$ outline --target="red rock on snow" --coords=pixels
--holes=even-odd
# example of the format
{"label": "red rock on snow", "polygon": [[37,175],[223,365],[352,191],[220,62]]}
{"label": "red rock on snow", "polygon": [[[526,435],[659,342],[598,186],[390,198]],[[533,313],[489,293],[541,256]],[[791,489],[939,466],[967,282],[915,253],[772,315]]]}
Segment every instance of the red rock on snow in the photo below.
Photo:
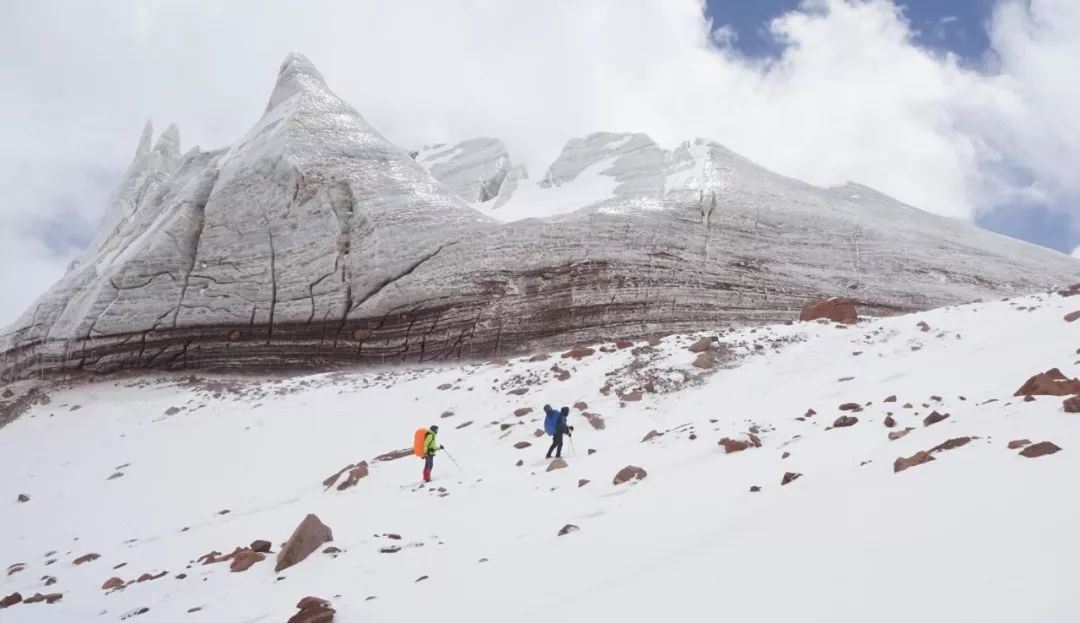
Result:
{"label": "red rock on snow", "polygon": [[1044,441],[1042,442],[1036,443],[1025,448],[1019,453],[1022,456],[1029,458],[1034,458],[1056,453],[1062,449],[1050,441]]}
{"label": "red rock on snow", "polygon": [[941,414],[936,411],[934,411],[926,417],[923,421],[924,426],[930,426],[946,419],[949,417],[949,414]]}
{"label": "red rock on snow", "polygon": [[252,565],[265,559],[267,557],[262,553],[256,552],[249,549],[243,549],[238,552],[234,553],[230,568],[230,572],[243,572],[250,568]]}
{"label": "red rock on snow", "polygon": [[1027,439],[1020,439],[1011,441],[1007,445],[1008,449],[1013,450],[1017,449],[1022,448],[1031,444],[1032,442]]}
{"label": "red rock on snow", "polygon": [[808,303],[802,308],[800,315],[800,321],[810,321],[825,318],[837,323],[852,324],[857,322],[858,318],[856,306],[850,299],[839,297],[815,300]]}
{"label": "red rock on snow", "polygon": [[781,482],[781,486],[786,485],[801,477],[803,475],[800,473],[790,472],[786,472],[783,477]]}
{"label": "red rock on snow", "polygon": [[1015,396],[1030,395],[1041,395],[1062,396],[1074,394],[1080,394],[1080,379],[1069,379],[1057,368],[1053,368],[1042,373],[1037,374],[1028,379],[1014,394]]}
{"label": "red rock on snow", "polygon": [[901,456],[894,461],[894,473],[898,473],[911,467],[935,460],[933,456],[928,452],[924,451],[920,451],[910,457],[905,458]]}
{"label": "red rock on snow", "polygon": [[333,540],[332,532],[315,514],[308,514],[303,521],[299,524],[281,550],[278,555],[275,567],[275,572],[279,572],[302,561],[323,544]]}
{"label": "red rock on snow", "polygon": [[329,601],[320,598],[308,596],[302,599],[297,605],[299,611],[290,618],[287,623],[332,623],[336,611],[332,608]]}
{"label": "red rock on snow", "polygon": [[618,471],[613,480],[613,484],[617,485],[637,480],[641,480],[647,477],[647,472],[642,468],[635,466],[629,465]]}
{"label": "red rock on snow", "polygon": [[579,360],[592,355],[595,353],[595,349],[579,346],[578,346],[562,354],[561,357],[565,359],[572,359]]}
{"label": "red rock on snow", "polygon": [[1065,412],[1070,413],[1080,413],[1080,396],[1073,396],[1068,398],[1063,401],[1063,408]]}
{"label": "red rock on snow", "polygon": [[341,491],[356,485],[359,481],[361,479],[369,475],[369,471],[366,461],[362,461],[351,469],[348,474],[348,478],[337,486],[337,490]]}
{"label": "red rock on snow", "polygon": [[833,428],[849,427],[855,425],[859,421],[857,417],[851,416],[841,416],[834,421]]}

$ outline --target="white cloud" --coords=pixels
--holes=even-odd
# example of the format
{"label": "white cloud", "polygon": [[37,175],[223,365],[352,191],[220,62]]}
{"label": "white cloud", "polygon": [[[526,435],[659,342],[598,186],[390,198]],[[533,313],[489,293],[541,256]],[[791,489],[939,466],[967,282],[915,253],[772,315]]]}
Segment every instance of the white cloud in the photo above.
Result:
{"label": "white cloud", "polygon": [[1072,257],[1080,258],[1080,246],[1077,246],[1071,253]]}
{"label": "white cloud", "polygon": [[1073,174],[1080,152],[1080,76],[1073,67],[1080,54],[1080,3],[1070,0],[1002,0],[991,26],[998,62],[983,73],[959,66],[955,59],[917,47],[901,14],[889,0],[809,0],[769,26],[785,47],[773,63],[743,57],[733,48],[734,30],[705,20],[701,0],[459,0],[336,2],[323,1],[118,0],[107,3],[41,0],[9,7],[0,26],[0,83],[6,86],[0,116],[8,122],[0,149],[0,170],[33,169],[36,175],[14,181],[0,179],[0,197],[19,189],[20,201],[0,198],[6,262],[29,256],[44,267],[30,280],[2,271],[0,289],[21,292],[0,305],[0,324],[25,306],[23,291],[42,290],[68,260],[70,252],[47,248],[21,232],[31,215],[56,220],[55,187],[62,184],[78,206],[65,208],[90,218],[100,212],[112,181],[101,175],[71,177],[71,170],[107,170],[117,176],[126,166],[146,117],[179,124],[185,145],[221,146],[241,135],[262,112],[278,64],[290,50],[308,54],[336,89],[392,140],[407,146],[487,135],[502,137],[516,156],[538,172],[555,157],[565,139],[598,130],[645,131],[668,145],[697,135],[712,138],[776,171],[821,185],[856,180],[934,212],[964,219],[995,206],[1042,202],[1064,207],[1080,196],[1080,177]]}

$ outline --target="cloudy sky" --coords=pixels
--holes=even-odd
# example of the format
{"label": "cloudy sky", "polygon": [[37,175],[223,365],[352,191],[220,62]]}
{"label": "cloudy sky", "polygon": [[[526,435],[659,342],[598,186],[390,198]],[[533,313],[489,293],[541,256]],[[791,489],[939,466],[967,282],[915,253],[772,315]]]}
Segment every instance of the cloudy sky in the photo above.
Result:
{"label": "cloudy sky", "polygon": [[1080,245],[1080,134],[1080,2],[1073,0],[357,0],[8,0],[0,26],[3,137],[0,152],[0,325],[10,321],[54,281],[87,240],[135,149],[144,121],[179,124],[184,148],[227,146],[255,122],[263,109],[279,64],[290,50],[305,53],[322,70],[330,85],[393,141],[409,147],[486,135],[501,137],[530,170],[543,170],[568,138],[599,130],[646,132],[668,146],[696,136],[712,138],[774,170],[823,186],[857,180],[931,212],[965,220],[1068,253]]}

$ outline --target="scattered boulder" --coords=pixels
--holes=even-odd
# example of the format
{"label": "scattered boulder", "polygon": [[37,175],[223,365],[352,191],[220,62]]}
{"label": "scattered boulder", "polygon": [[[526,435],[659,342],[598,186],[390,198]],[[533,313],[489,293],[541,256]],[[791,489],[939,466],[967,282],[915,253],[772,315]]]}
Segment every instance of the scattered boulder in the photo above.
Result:
{"label": "scattered boulder", "polygon": [[579,479],[578,482],[578,488],[582,487],[590,482],[590,480],[586,479]]}
{"label": "scattered boulder", "polygon": [[242,572],[247,570],[254,564],[263,560],[266,558],[265,554],[247,549],[243,549],[238,552],[234,553],[230,567],[230,572]]}
{"label": "scattered boulder", "polygon": [[894,473],[898,473],[911,467],[935,460],[933,456],[928,451],[920,451],[910,457],[905,458],[901,456],[894,461]]}
{"label": "scattered boulder", "polygon": [[586,412],[582,415],[594,430],[604,430],[606,425],[604,419],[599,414]]}
{"label": "scattered boulder", "polygon": [[55,593],[45,594],[37,593],[32,596],[23,600],[23,604],[31,604],[44,602],[48,604],[52,604],[63,599],[63,595],[60,593]]}
{"label": "scattered boulder", "polygon": [[827,319],[837,323],[852,324],[857,322],[858,318],[856,306],[852,300],[840,297],[832,297],[834,298],[813,300],[805,305],[800,312],[800,321],[811,321],[821,319]]}
{"label": "scattered boulder", "polygon": [[761,487],[756,485],[750,487],[749,491],[752,492],[759,492],[761,491]]}
{"label": "scattered boulder", "polygon": [[172,416],[181,412],[180,408],[172,406],[165,410],[164,415],[167,416]]}
{"label": "scattered boulder", "polygon": [[396,460],[402,458],[413,455],[413,448],[404,448],[402,449],[396,450],[376,456],[372,460],[375,462],[380,462]]}
{"label": "scattered boulder", "polygon": [[929,332],[930,330],[930,326],[924,321],[919,321],[921,322],[917,323],[917,327],[923,332]]}
{"label": "scattered boulder", "polygon": [[1080,413],[1080,395],[1076,396],[1073,396],[1064,400],[1063,403],[1063,408],[1065,412],[1070,413]]}
{"label": "scattered boulder", "polygon": [[328,546],[321,551],[321,553],[329,555],[336,555],[342,553],[342,551],[340,548],[333,546]]}
{"label": "scattered boulder", "polygon": [[620,339],[615,342],[615,347],[620,350],[630,348],[632,348],[634,344],[630,340]]}
{"label": "scattered boulder", "polygon": [[1077,283],[1064,288],[1057,291],[1057,294],[1064,297],[1068,297],[1078,295],[1080,295],[1080,283]]}
{"label": "scattered boulder", "polygon": [[786,485],[801,477],[803,475],[800,473],[790,472],[786,472],[783,477],[781,482],[781,486]]}
{"label": "scattered boulder", "polygon": [[1038,443],[1032,444],[1021,450],[1020,455],[1029,458],[1034,458],[1056,453],[1062,449],[1050,441],[1044,441]]}
{"label": "scattered boulder", "polygon": [[16,563],[9,566],[6,571],[6,576],[11,576],[15,574],[24,570],[26,566],[25,563]]}
{"label": "scattered boulder", "polygon": [[1080,318],[1080,309],[1069,313],[1064,316],[1064,320],[1067,322],[1073,322]]}
{"label": "scattered boulder", "polygon": [[521,387],[506,392],[510,395],[520,396],[528,393],[529,389],[528,387]]}
{"label": "scattered boulder", "polygon": [[448,383],[445,383],[440,385],[436,388],[439,390],[444,391],[448,390],[452,388],[452,384]]}
{"label": "scattered boulder", "polygon": [[634,391],[622,395],[621,399],[626,402],[634,402],[642,400],[642,391]]}
{"label": "scattered boulder", "polygon": [[588,404],[583,401],[579,401],[574,403],[573,407],[578,410],[580,411],[584,411],[588,408]]}
{"label": "scattered boulder", "polygon": [[1028,379],[1014,394],[1015,396],[1032,395],[1064,396],[1074,394],[1080,394],[1080,379],[1069,379],[1057,368],[1053,368],[1042,373],[1037,374]]}
{"label": "scattered boulder", "polygon": [[342,474],[356,466],[350,463],[350,464],[341,469],[334,474],[326,478],[322,483],[325,489],[328,489],[334,485]]}
{"label": "scattered boulder", "polygon": [[548,472],[568,467],[566,461],[560,458],[556,458],[549,464],[546,470]]}
{"label": "scattered boulder", "polygon": [[299,611],[290,618],[287,623],[332,623],[336,611],[332,608],[330,602],[324,599],[309,596],[301,599],[297,606]]}
{"label": "scattered boulder", "polygon": [[519,441],[514,444],[514,448],[518,449],[522,449],[530,447],[532,445],[530,442],[526,441]]}
{"label": "scattered boulder", "polygon": [[810,408],[811,409],[808,409],[804,415],[804,417],[808,418],[813,416],[816,415],[816,411],[814,409]]}
{"label": "scattered boulder", "polygon": [[266,540],[255,540],[249,545],[249,549],[254,552],[261,553],[270,553],[271,548],[272,544]]}
{"label": "scattered boulder", "polygon": [[739,452],[748,449],[754,445],[749,441],[739,440],[724,437],[717,443],[724,448],[727,454]]}
{"label": "scattered boulder", "polygon": [[698,340],[688,347],[688,350],[693,353],[704,353],[713,349],[713,341],[708,337],[703,337]]}
{"label": "scattered boulder", "polygon": [[663,434],[654,429],[648,432],[641,441],[643,443],[650,441],[650,440],[658,438],[663,436]]}
{"label": "scattered boulder", "polygon": [[20,493],[17,497],[17,503],[23,503],[27,502],[31,499],[28,495]]}
{"label": "scattered boulder", "polygon": [[1027,439],[1011,440],[1007,445],[1008,449],[1013,450],[1017,449],[1022,448],[1031,444],[1032,442]]}
{"label": "scattered boulder", "polygon": [[862,411],[862,406],[857,403],[850,402],[839,405],[839,410],[844,411],[858,412]]}
{"label": "scattered boulder", "polygon": [[963,446],[970,442],[974,438],[965,436],[965,437],[952,438],[934,447],[929,450],[930,453],[936,453],[953,449]]}
{"label": "scattered boulder", "polygon": [[73,564],[79,565],[96,560],[101,556],[96,553],[88,553],[77,558],[73,560]]}
{"label": "scattered boulder", "polygon": [[650,347],[655,347],[660,345],[661,341],[660,336],[654,334],[650,334],[647,338],[647,342]]}
{"label": "scattered boulder", "polygon": [[888,428],[893,428],[896,424],[895,419],[889,414],[883,421],[884,426]]}
{"label": "scattered boulder", "polygon": [[613,484],[617,485],[637,480],[641,480],[647,477],[647,472],[642,468],[636,466],[628,465],[617,472],[613,480]]}
{"label": "scattered boulder", "polygon": [[595,353],[595,349],[579,346],[578,346],[562,354],[561,357],[565,359],[571,359],[580,360]]}
{"label": "scattered boulder", "polygon": [[13,593],[7,596],[0,600],[0,609],[2,609],[18,604],[22,602],[22,598],[21,594],[17,592],[13,592]]}
{"label": "scattered boulder", "polygon": [[574,532],[581,530],[579,527],[573,524],[565,524],[558,532],[558,536],[562,536]]}
{"label": "scattered boulder", "polygon": [[853,416],[841,416],[835,420],[833,424],[833,428],[848,427],[852,426],[858,423],[858,418]]}
{"label": "scattered boulder", "polygon": [[141,583],[149,581],[153,581],[161,578],[167,575],[168,571],[162,571],[157,574],[145,573],[140,576],[136,581],[137,583]]}
{"label": "scattered boulder", "polygon": [[524,407],[514,410],[514,417],[522,417],[529,414],[533,412],[533,408],[529,407]]}
{"label": "scattered boulder", "polygon": [[1025,395],[1024,398],[1024,402],[1032,402],[1036,400],[1033,395]]}
{"label": "scattered boulder", "polygon": [[565,381],[571,378],[571,375],[569,371],[562,368],[557,365],[553,365],[551,369],[555,376],[556,380],[561,381]]}
{"label": "scattered boulder", "polygon": [[909,427],[901,430],[892,431],[888,433],[888,437],[890,441],[896,440],[901,438],[911,432],[915,428]]}
{"label": "scattered boulder", "polygon": [[533,363],[538,362],[544,361],[550,358],[548,354],[536,354],[529,358],[528,361]]}
{"label": "scattered boulder", "polygon": [[393,553],[397,553],[401,551],[401,547],[396,545],[390,545],[388,546],[384,546],[379,549],[379,552],[386,554]]}
{"label": "scattered boulder", "polygon": [[712,369],[715,365],[715,357],[712,351],[699,353],[692,364],[695,367],[701,369]]}
{"label": "scattered boulder", "polygon": [[275,567],[275,572],[279,572],[302,561],[324,543],[328,542],[333,540],[332,532],[315,514],[308,514],[295,530],[279,553]]}
{"label": "scattered boulder", "polygon": [[469,426],[474,423],[472,422],[474,421],[465,421],[467,422],[463,422],[455,427],[457,429],[462,429]]}
{"label": "scattered boulder", "polygon": [[359,481],[361,479],[369,475],[369,470],[366,461],[362,461],[351,469],[349,471],[347,479],[337,486],[337,490],[340,491],[344,490],[356,485]]}
{"label": "scattered boulder", "polygon": [[939,413],[935,410],[925,418],[924,418],[923,422],[924,426],[930,426],[934,424],[938,423],[948,418],[950,414],[943,414]]}
{"label": "scattered boulder", "polygon": [[890,395],[883,400],[883,402],[888,403],[892,403],[897,401],[897,396],[895,395]]}

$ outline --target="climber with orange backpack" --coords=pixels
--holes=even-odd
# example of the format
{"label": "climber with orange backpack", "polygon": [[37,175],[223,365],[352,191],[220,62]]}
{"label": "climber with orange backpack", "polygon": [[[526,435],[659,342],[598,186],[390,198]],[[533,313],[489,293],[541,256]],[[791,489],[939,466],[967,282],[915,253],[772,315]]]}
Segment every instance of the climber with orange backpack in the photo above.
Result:
{"label": "climber with orange backpack", "polygon": [[434,458],[436,451],[444,449],[443,446],[437,444],[436,436],[439,429],[437,425],[433,425],[429,428],[418,428],[414,434],[414,454],[420,458],[424,458],[423,481],[430,482]]}

